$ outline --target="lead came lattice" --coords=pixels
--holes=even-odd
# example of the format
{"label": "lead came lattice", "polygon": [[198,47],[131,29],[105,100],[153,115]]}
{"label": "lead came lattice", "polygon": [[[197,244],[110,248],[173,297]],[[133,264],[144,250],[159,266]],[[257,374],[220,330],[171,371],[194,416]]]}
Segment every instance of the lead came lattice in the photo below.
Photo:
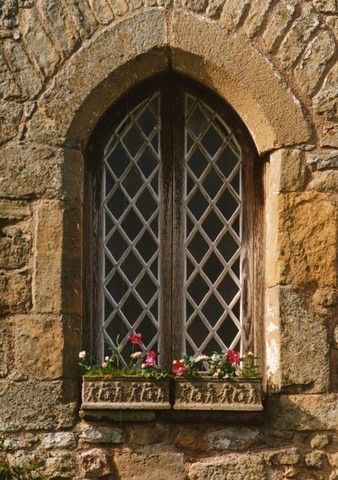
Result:
{"label": "lead came lattice", "polygon": [[159,187],[160,167],[160,100],[158,92],[139,105],[127,115],[119,125],[107,145],[104,156],[103,197],[104,279],[103,284],[104,295],[103,316],[103,329],[105,341],[109,346],[114,346],[118,335],[123,347],[123,355],[126,362],[130,353],[127,338],[130,331],[142,331],[145,347],[157,349],[159,335],[159,217],[160,191]]}
{"label": "lead came lattice", "polygon": [[241,149],[230,130],[220,117],[200,100],[186,93],[185,98],[185,244],[186,251],[185,268],[185,344],[187,352],[193,354],[210,354],[221,349],[240,348],[241,332],[241,225],[242,221],[241,198]]}

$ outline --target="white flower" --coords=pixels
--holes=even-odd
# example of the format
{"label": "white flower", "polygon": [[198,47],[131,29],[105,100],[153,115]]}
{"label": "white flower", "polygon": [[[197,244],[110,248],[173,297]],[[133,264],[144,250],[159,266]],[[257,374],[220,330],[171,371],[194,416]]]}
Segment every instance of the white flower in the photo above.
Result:
{"label": "white flower", "polygon": [[84,359],[86,356],[86,352],[85,351],[81,351],[79,354],[79,358],[82,359]]}
{"label": "white flower", "polygon": [[109,362],[110,361],[110,357],[109,356],[105,356],[104,359],[105,362]]}
{"label": "white flower", "polygon": [[247,356],[254,356],[253,352],[249,351],[247,354]]}
{"label": "white flower", "polygon": [[219,375],[221,373],[221,369],[217,369],[216,371]]}
{"label": "white flower", "polygon": [[177,362],[177,360],[175,360],[171,363],[176,364]]}
{"label": "white flower", "polygon": [[213,375],[213,377],[218,377],[218,373],[216,371]]}
{"label": "white flower", "polygon": [[217,361],[218,357],[218,355],[217,354],[213,354],[211,357],[212,362],[213,361]]}
{"label": "white flower", "polygon": [[108,362],[103,362],[102,364],[102,368],[107,368],[108,366]]}
{"label": "white flower", "polygon": [[179,361],[180,363],[184,363],[184,359],[180,359]]}
{"label": "white flower", "polygon": [[209,356],[204,355],[200,355],[198,356],[193,360],[197,363],[198,362],[205,361],[209,359]]}
{"label": "white flower", "polygon": [[137,359],[141,357],[142,356],[142,352],[140,351],[139,351],[132,353],[130,356],[130,358],[135,359]]}
{"label": "white flower", "polygon": [[141,366],[142,369],[146,368],[148,366],[144,363],[142,363]]}

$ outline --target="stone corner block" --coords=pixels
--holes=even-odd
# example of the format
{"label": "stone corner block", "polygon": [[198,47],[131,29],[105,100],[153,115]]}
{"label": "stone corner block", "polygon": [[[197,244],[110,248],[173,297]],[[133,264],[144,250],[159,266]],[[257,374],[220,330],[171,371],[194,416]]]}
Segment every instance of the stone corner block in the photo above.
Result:
{"label": "stone corner block", "polygon": [[305,155],[302,150],[294,149],[279,149],[270,154],[270,167],[269,192],[272,193],[289,192],[300,191],[304,189],[306,182],[306,170]]}

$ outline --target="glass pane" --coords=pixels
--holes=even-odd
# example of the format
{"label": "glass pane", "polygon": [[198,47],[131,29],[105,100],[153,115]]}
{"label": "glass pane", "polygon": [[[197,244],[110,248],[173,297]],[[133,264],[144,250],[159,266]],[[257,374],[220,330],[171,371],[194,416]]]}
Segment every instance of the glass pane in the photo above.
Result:
{"label": "glass pane", "polygon": [[[217,114],[200,100],[190,95],[186,95],[185,151],[186,173],[185,188],[185,246],[186,250],[185,287],[186,300],[185,307],[185,341],[186,351],[191,353],[208,354],[237,345],[239,340],[240,310],[240,300],[238,295],[241,290],[240,265],[239,251],[241,244],[240,230],[241,212],[239,208],[241,204],[241,153],[230,147],[234,142],[231,131]],[[190,305],[193,300],[196,306]],[[226,222],[231,220],[231,226]]]}
{"label": "glass pane", "polygon": [[121,123],[108,144],[104,161],[104,197],[102,201],[104,210],[105,252],[104,272],[105,294],[103,318],[104,337],[108,345],[114,345],[118,335],[123,347],[122,353],[127,363],[131,350],[128,340],[128,333],[133,329],[143,334],[145,345],[150,348],[157,348],[159,333],[158,325],[159,317],[159,270],[158,266],[159,248],[159,178],[160,160],[159,137],[160,126],[159,107],[159,94],[155,94],[131,111]]}

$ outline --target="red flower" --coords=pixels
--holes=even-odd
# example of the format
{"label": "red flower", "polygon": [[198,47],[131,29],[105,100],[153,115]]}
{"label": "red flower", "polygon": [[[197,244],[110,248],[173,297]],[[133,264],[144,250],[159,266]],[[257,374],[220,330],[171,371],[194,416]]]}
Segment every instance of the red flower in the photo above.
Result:
{"label": "red flower", "polygon": [[174,360],[172,366],[172,373],[177,376],[180,376],[184,375],[186,368],[184,362]]}
{"label": "red flower", "polygon": [[144,362],[145,365],[148,366],[155,366],[156,364],[156,355],[155,351],[152,350],[147,353],[147,356]]}
{"label": "red flower", "polygon": [[140,333],[136,333],[134,332],[133,334],[129,335],[128,339],[132,344],[137,345],[142,345],[143,341],[142,338],[142,334]]}
{"label": "red flower", "polygon": [[238,351],[232,350],[228,350],[226,354],[227,359],[232,365],[236,365],[240,363],[240,354]]}

